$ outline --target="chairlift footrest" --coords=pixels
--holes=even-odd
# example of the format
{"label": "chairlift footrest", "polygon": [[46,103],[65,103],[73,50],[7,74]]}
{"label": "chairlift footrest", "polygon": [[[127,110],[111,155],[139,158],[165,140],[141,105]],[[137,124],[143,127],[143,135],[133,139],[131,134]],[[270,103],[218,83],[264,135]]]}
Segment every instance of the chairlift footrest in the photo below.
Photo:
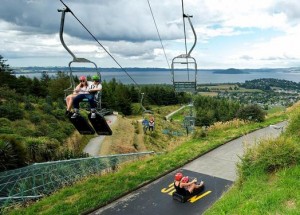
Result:
{"label": "chairlift footrest", "polygon": [[69,119],[71,122],[73,124],[80,134],[85,135],[95,134],[95,131],[85,118],[80,115],[79,115],[75,118],[71,118],[71,116],[70,115]]}
{"label": "chairlift footrest", "polygon": [[89,113],[88,117],[95,130],[98,135],[112,135],[112,131],[106,121],[104,117],[103,117],[98,113],[96,113],[96,118],[91,118],[91,113]]}

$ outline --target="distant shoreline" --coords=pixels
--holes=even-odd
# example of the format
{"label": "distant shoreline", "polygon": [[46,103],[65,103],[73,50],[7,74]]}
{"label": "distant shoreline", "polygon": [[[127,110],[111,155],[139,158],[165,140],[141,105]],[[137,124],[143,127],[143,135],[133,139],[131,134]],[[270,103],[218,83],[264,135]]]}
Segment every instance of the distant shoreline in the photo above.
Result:
{"label": "distant shoreline", "polygon": [[[292,68],[287,69],[264,69],[222,70],[214,69],[216,70],[199,69],[197,75],[197,84],[216,83],[242,83],[248,80],[267,78],[281,79],[300,82],[300,69]],[[172,84],[173,78],[172,73],[169,69],[159,68],[124,68],[126,72],[119,68],[100,68],[98,71],[100,71],[103,81],[109,81],[114,79],[119,82],[126,84],[132,84],[133,80],[139,84]],[[41,78],[44,71],[50,76],[55,76],[59,70],[69,76],[69,67],[26,67],[22,68],[14,69],[14,75],[18,77],[23,75],[32,78]],[[175,70],[175,81],[189,81],[189,79],[193,79],[195,74],[191,71],[183,70]],[[72,71],[74,76],[78,76],[82,75],[91,76],[97,71],[89,68],[76,68],[76,71]]]}
{"label": "distant shoreline", "polygon": [[[299,73],[300,75],[300,68],[273,68],[251,69],[237,69],[231,68],[229,69],[200,69],[199,68],[198,73],[205,72],[211,72],[215,74],[249,74],[255,72],[267,73],[268,72],[276,72],[295,73]],[[68,67],[14,67],[16,68],[12,68],[13,72],[11,73],[20,75],[23,74],[31,74],[47,72],[47,73],[68,72],[70,71]],[[124,72],[124,70],[128,72],[171,72],[171,70],[166,68],[145,68],[129,67],[124,69],[118,68],[99,68],[98,70],[101,72]],[[80,67],[74,67],[76,68],[72,68],[73,72],[93,72],[94,68]],[[184,72],[188,70],[184,69],[175,69],[175,71],[180,71]]]}

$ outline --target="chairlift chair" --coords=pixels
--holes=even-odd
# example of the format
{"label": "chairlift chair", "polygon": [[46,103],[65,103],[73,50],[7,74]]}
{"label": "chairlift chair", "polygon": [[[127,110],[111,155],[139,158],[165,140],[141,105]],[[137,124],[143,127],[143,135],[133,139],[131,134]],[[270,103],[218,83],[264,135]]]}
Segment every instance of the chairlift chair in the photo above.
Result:
{"label": "chairlift chair", "polygon": [[[173,85],[175,92],[189,92],[196,93],[197,91],[197,65],[196,61],[191,55],[191,53],[195,46],[197,41],[197,36],[196,34],[190,18],[193,16],[183,14],[183,17],[188,19],[190,25],[194,35],[194,43],[189,52],[185,54],[182,54],[178,56],[173,58],[171,67],[172,73],[172,79]],[[187,76],[184,80],[183,78],[179,77],[179,72],[183,72],[181,71],[187,71]]]}
{"label": "chairlift chair", "polygon": [[144,93],[141,93],[141,99],[140,103],[143,111],[143,118],[145,114],[153,114],[153,111],[149,110],[146,109],[143,105]]}
{"label": "chairlift chair", "polygon": [[[75,127],[80,133],[81,134],[94,134],[95,132],[99,135],[112,135],[112,132],[106,121],[103,117],[106,114],[102,111],[101,106],[101,92],[98,92],[95,96],[96,104],[97,102],[96,113],[96,118],[92,118],[91,116],[91,112],[88,116],[88,118],[92,126],[88,123],[84,117],[80,116],[80,115],[75,118],[70,117],[69,119]],[[93,64],[95,68],[97,74],[100,78],[100,82],[101,80],[101,75],[96,64],[93,62],[87,59],[83,58],[77,58],[66,45],[63,38],[64,24],[65,16],[66,12],[70,12],[72,13],[70,9],[67,7],[65,8],[60,10],[59,8],[58,12],[62,12],[60,30],[60,40],[63,46],[69,53],[73,58],[73,60],[68,64],[70,73],[70,87],[64,90],[66,94],[70,94],[70,91],[73,92],[75,85],[72,68],[72,63],[84,63]],[[61,2],[66,6],[62,1]]]}
{"label": "chairlift chair", "polygon": [[[184,55],[180,55],[174,58],[173,58],[171,67],[172,71],[172,76],[173,86],[176,93],[183,92],[189,92],[196,93],[197,89],[197,65],[196,61],[193,57]],[[188,74],[187,77],[183,79],[181,78],[179,73],[185,72],[186,70]],[[188,69],[180,67],[180,66],[185,65]]]}
{"label": "chairlift chair", "polygon": [[[62,12],[60,30],[60,39],[61,43],[63,46],[73,58],[73,60],[69,62],[68,67],[69,67],[69,71],[70,85],[67,89],[64,90],[65,94],[65,99],[66,97],[66,96],[72,93],[76,86],[74,79],[72,65],[74,63],[88,64],[92,64],[95,69],[96,74],[100,77],[100,83],[101,81],[101,77],[102,77],[96,63],[85,58],[80,58],[76,57],[74,53],[68,48],[64,41],[63,35],[64,29],[65,14],[68,12],[70,12],[69,8],[65,8],[63,9],[59,9],[58,12]],[[95,96],[95,100],[97,104],[97,111],[101,111],[102,107],[101,106],[101,100],[102,94],[100,90]],[[88,100],[82,100],[86,102]]]}

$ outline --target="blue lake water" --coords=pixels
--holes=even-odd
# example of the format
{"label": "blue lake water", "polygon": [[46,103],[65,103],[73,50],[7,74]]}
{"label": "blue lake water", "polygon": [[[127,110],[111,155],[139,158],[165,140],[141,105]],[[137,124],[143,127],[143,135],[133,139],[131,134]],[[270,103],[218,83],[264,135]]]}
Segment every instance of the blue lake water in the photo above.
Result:
{"label": "blue lake water", "polygon": [[[203,70],[205,71],[198,71],[197,78],[197,84],[214,83],[235,83],[239,82],[242,83],[248,80],[258,79],[263,78],[269,78],[282,79],[296,82],[300,82],[300,73],[294,72],[282,72],[278,71],[268,72],[252,72],[245,74],[218,74],[211,71]],[[172,76],[171,72],[165,71],[141,71],[127,72],[132,77],[130,78],[125,72],[112,72],[101,72],[102,80],[110,81],[114,78],[118,81],[127,84],[135,84],[131,79],[132,78],[137,84],[172,84]],[[188,76],[186,72],[176,72],[175,75],[175,81],[188,81]],[[26,73],[25,77],[26,76],[31,78],[35,77],[40,78],[42,73]],[[95,74],[92,72],[74,72],[73,74],[77,76],[85,75],[86,76]],[[194,76],[189,73],[190,81],[194,81]],[[47,73],[51,76],[57,73]],[[16,74],[17,78],[21,74]]]}

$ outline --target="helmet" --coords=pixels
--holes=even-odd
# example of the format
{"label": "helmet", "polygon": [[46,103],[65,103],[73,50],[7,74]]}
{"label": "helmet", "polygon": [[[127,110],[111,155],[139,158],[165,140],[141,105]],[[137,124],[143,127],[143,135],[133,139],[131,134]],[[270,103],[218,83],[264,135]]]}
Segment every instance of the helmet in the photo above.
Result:
{"label": "helmet", "polygon": [[176,181],[180,181],[182,179],[183,175],[183,174],[179,172],[175,174],[175,179]]}
{"label": "helmet", "polygon": [[100,77],[97,75],[93,75],[92,78],[92,80],[96,81],[100,81]]}
{"label": "helmet", "polygon": [[86,79],[86,77],[84,76],[80,76],[79,80],[81,81],[85,81]]}
{"label": "helmet", "polygon": [[181,181],[184,183],[185,183],[189,182],[189,178],[190,177],[187,176],[183,177]]}

